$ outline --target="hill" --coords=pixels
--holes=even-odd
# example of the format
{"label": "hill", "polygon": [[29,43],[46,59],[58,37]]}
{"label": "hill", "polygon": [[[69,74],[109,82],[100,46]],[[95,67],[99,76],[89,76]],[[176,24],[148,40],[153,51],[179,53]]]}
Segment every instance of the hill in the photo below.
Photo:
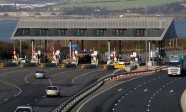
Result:
{"label": "hill", "polygon": [[118,10],[130,8],[144,8],[146,6],[152,6],[150,7],[161,5],[177,2],[183,2],[186,0],[74,0],[72,1],[67,4],[65,4],[57,5],[58,9],[60,7],[86,7],[84,6],[89,7],[95,7],[106,8],[108,10]]}

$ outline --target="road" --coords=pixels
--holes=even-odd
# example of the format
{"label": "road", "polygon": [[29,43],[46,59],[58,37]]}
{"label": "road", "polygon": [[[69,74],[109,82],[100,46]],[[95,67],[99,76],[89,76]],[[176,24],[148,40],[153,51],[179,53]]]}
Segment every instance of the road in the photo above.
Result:
{"label": "road", "polygon": [[182,93],[185,89],[186,81],[186,77],[170,77],[166,74],[168,73],[164,71],[154,74],[145,76],[141,76],[130,78],[123,79],[118,81],[115,81],[107,83],[99,89],[80,102],[77,106],[72,109],[71,112],[181,112],[180,105],[180,98]]}
{"label": "road", "polygon": [[[34,74],[34,72],[39,68],[32,68],[34,67],[26,68],[12,67],[8,67],[6,68],[1,68],[0,71],[0,102],[1,112],[13,112],[17,106],[22,105],[29,105],[33,106],[34,110],[37,112],[50,112],[63,102],[65,101],[74,94],[92,83],[102,76],[112,73],[114,71],[105,71],[101,68],[93,69],[87,69],[83,70],[79,68],[73,68],[63,69],[56,67],[46,68],[45,70],[47,73],[46,79],[35,79]],[[61,91],[61,97],[59,98],[49,98],[45,96],[45,91],[47,87],[48,86],[52,84],[53,85],[57,85],[60,87]]]}

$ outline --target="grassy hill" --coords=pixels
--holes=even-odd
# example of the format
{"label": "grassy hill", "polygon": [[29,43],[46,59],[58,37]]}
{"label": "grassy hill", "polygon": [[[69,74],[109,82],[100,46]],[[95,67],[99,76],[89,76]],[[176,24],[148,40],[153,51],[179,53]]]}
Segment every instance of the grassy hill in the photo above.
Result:
{"label": "grassy hill", "polygon": [[147,3],[147,6],[156,6],[160,5],[165,4],[176,2],[182,2],[186,0],[74,0],[68,4],[62,5],[58,5],[55,7],[82,7],[86,6],[91,7],[104,7],[109,10],[125,9],[128,8],[144,8],[146,5]]}

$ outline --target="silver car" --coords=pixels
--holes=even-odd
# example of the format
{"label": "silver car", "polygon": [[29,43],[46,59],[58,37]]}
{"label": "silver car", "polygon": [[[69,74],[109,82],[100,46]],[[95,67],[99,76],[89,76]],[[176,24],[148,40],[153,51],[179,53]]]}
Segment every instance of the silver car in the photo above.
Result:
{"label": "silver car", "polygon": [[14,112],[35,112],[31,106],[18,106]]}
{"label": "silver car", "polygon": [[35,78],[45,78],[46,72],[42,70],[37,70],[35,74]]}
{"label": "silver car", "polygon": [[58,86],[48,86],[46,90],[46,96],[55,96],[60,97],[60,90]]}

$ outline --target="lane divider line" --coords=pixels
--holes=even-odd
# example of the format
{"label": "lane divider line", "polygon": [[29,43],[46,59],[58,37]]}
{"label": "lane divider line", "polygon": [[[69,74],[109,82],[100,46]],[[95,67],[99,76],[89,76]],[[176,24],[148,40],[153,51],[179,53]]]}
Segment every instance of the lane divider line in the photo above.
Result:
{"label": "lane divider line", "polygon": [[[157,94],[161,91],[164,90],[162,89],[168,86],[170,84],[177,81],[179,79],[179,80],[183,78],[176,78],[178,79],[176,80],[172,81],[174,80],[169,81],[166,85],[164,85],[157,90],[152,96],[149,100],[149,102],[147,106],[147,112],[151,111],[150,110],[151,105],[149,104],[151,104],[153,100],[156,95]],[[172,90],[168,92],[173,92],[173,90]],[[163,86],[164,86],[165,87],[163,87]],[[154,97],[153,98],[153,96],[154,96]]]}
{"label": "lane divider line", "polygon": [[76,112],[80,112],[80,110],[83,106],[87,105],[85,104],[87,103],[94,98],[103,93],[121,84],[131,81],[135,79],[137,79],[141,77],[144,77],[142,76],[137,76],[139,77],[135,77],[131,79],[124,81],[111,87],[104,90],[99,93],[98,93],[87,100],[78,108]]}
{"label": "lane divider line", "polygon": [[24,78],[26,83],[30,84],[30,83],[27,79],[29,76],[34,74],[35,73],[31,73],[29,74]]}
{"label": "lane divider line", "polygon": [[93,71],[85,73],[81,75],[79,75],[72,79],[72,83],[74,84],[76,79],[78,79],[78,78],[89,74],[92,73],[100,71],[104,71],[102,70],[96,70],[98,71]]}

